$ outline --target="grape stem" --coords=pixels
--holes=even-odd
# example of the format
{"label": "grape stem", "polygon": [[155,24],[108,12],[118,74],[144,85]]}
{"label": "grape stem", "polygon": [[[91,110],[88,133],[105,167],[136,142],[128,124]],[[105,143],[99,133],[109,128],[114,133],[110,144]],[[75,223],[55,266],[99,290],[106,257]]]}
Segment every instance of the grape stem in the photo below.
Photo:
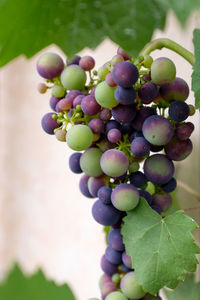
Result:
{"label": "grape stem", "polygon": [[160,50],[163,48],[167,48],[175,52],[180,55],[185,59],[192,65],[194,65],[195,59],[194,54],[183,47],[177,43],[169,39],[165,38],[159,38],[148,43],[141,52],[140,55],[149,55],[152,51],[156,50]]}
{"label": "grape stem", "polygon": [[177,181],[177,186],[183,189],[192,195],[199,201],[200,201],[200,194],[196,191],[194,190],[186,184],[178,180]]}

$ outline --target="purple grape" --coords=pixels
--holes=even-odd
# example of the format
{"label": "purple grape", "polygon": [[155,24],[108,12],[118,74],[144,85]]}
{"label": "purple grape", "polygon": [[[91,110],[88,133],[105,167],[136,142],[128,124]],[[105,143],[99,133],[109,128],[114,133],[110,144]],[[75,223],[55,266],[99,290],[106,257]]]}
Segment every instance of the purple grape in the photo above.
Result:
{"label": "purple grape", "polygon": [[72,90],[64,97],[68,99],[68,98],[72,100],[74,100],[78,95],[82,95],[82,93],[78,90]]}
{"label": "purple grape", "polygon": [[105,186],[108,182],[108,176],[107,178],[104,174],[103,176],[97,177],[90,177],[88,181],[88,188],[90,193],[93,197],[97,197],[98,191],[101,187]]}
{"label": "purple grape", "polygon": [[52,110],[56,111],[56,107],[57,103],[63,98],[58,98],[54,96],[51,96],[49,103],[49,104],[52,109]]}
{"label": "purple grape", "polygon": [[103,273],[101,277],[100,278],[99,284],[100,288],[101,289],[104,283],[108,282],[112,282],[112,276],[108,275],[104,273]]}
{"label": "purple grape", "polygon": [[124,183],[117,185],[113,190],[111,196],[111,200],[114,207],[121,211],[129,211],[133,209],[138,205],[139,201],[139,193],[137,189],[131,184]]}
{"label": "purple grape", "polygon": [[[104,283],[103,282],[101,289],[102,299],[105,299],[106,296],[115,291],[117,291],[117,287],[115,285],[112,281],[108,281]],[[106,270],[108,267],[107,265]],[[103,263],[105,264],[105,262]],[[105,267],[105,265],[103,266]]]}
{"label": "purple grape", "polygon": [[163,150],[164,146],[162,146],[154,145],[150,144],[150,151],[153,152],[159,152]]}
{"label": "purple grape", "polygon": [[78,174],[83,172],[80,166],[80,158],[82,154],[80,152],[76,152],[72,154],[69,159],[69,167],[72,172]]}
{"label": "purple grape", "polygon": [[97,195],[99,199],[100,200],[106,205],[112,204],[111,203],[111,197],[112,189],[110,187],[106,186],[102,186],[98,191]]}
{"label": "purple grape", "polygon": [[154,154],[146,159],[144,163],[144,173],[148,180],[155,184],[162,184],[160,185],[167,183],[172,177],[174,173],[174,165],[172,161],[168,159],[166,155],[160,154]]}
{"label": "purple grape", "polygon": [[147,180],[145,176],[141,171],[136,171],[138,172],[131,173],[130,176],[130,183],[134,185],[135,187],[140,188],[147,182]]}
{"label": "purple grape", "polygon": [[72,107],[73,103],[73,99],[72,101],[70,98],[66,98],[62,99],[57,103],[56,107],[56,111],[59,112],[69,111]]}
{"label": "purple grape", "polygon": [[140,197],[142,197],[147,201],[150,206],[152,202],[152,197],[150,193],[145,190],[141,189],[142,190],[139,190]]}
{"label": "purple grape", "polygon": [[74,65],[72,64],[79,65],[79,62],[81,58],[81,57],[77,55],[75,56],[69,61],[67,61],[67,66]]}
{"label": "purple grape", "polygon": [[113,117],[117,122],[121,123],[125,123],[130,122],[134,119],[136,114],[136,110],[135,105],[123,105],[119,104],[119,105],[113,108],[112,108],[111,112]]}
{"label": "purple grape", "polygon": [[91,120],[88,125],[94,134],[100,134],[104,132],[104,123],[101,119],[95,118]]}
{"label": "purple grape", "polygon": [[138,137],[134,139],[133,140],[131,144],[131,152],[136,156],[142,157],[148,154],[149,154],[150,150],[150,145],[147,140],[143,137]]}
{"label": "purple grape", "polygon": [[129,162],[127,156],[121,151],[115,149],[112,149],[105,151],[101,157],[100,163],[101,167],[101,168],[105,174],[111,177],[117,177],[122,175],[127,171],[129,166]]}
{"label": "purple grape", "polygon": [[105,80],[110,87],[114,87],[118,85],[114,82],[112,72],[111,72],[107,74],[105,78]]}
{"label": "purple grape", "polygon": [[117,101],[118,102],[123,105],[126,105],[133,104],[134,100],[135,102],[136,97],[136,93],[133,87],[128,88],[124,88],[120,86],[118,86],[115,91],[115,97]]}
{"label": "purple grape", "polygon": [[131,143],[135,138],[142,137],[144,138],[143,133],[140,131],[135,131],[131,134],[130,139]]}
{"label": "purple grape", "polygon": [[98,200],[93,204],[92,209],[92,214],[95,220],[100,224],[106,226],[110,226],[115,224],[120,220],[121,216],[120,212],[115,208],[111,205],[106,205],[100,200]]}
{"label": "purple grape", "polygon": [[53,119],[52,116],[55,114],[53,113],[48,113],[44,115],[41,121],[41,124],[44,131],[49,134],[53,135],[54,133],[54,129],[58,128],[59,126],[57,122],[57,119]]}
{"label": "purple grape", "polygon": [[189,88],[187,83],[182,78],[176,77],[174,81],[170,83],[162,85],[160,88],[160,93],[163,99],[167,101],[171,101],[178,100],[184,101],[188,98],[189,92]]}
{"label": "purple grape", "polygon": [[170,195],[166,193],[167,194],[157,194],[159,193],[155,194],[154,193],[153,198],[152,205],[154,205],[160,208],[161,211],[164,212],[166,211],[171,207],[172,203],[172,199]]}
{"label": "purple grape", "polygon": [[148,117],[144,122],[142,129],[143,134],[146,140],[153,145],[159,145],[157,146],[165,145],[170,141],[174,134],[174,131],[172,126],[170,122],[165,118],[161,116],[155,115]]}
{"label": "purple grape", "polygon": [[89,56],[83,56],[79,61],[79,65],[83,70],[88,71],[92,70],[94,68],[95,64],[95,59],[94,61],[93,57]]}
{"label": "purple grape", "polygon": [[120,123],[114,120],[111,120],[107,122],[105,126],[105,133],[108,134],[108,132],[112,129],[117,128],[115,129],[121,130],[121,126]]}
{"label": "purple grape", "polygon": [[170,181],[165,184],[161,186],[164,192],[168,193],[172,192],[176,189],[177,183],[176,179],[174,177],[170,179]]}
{"label": "purple grape", "polygon": [[110,120],[111,116],[112,118],[111,110],[107,108],[104,108],[100,113],[100,119],[104,121],[106,121]]}
{"label": "purple grape", "polygon": [[138,131],[141,131],[142,129],[143,124],[146,119],[152,115],[156,115],[156,110],[154,108],[150,107],[142,106],[137,112],[136,117],[135,117],[133,122],[132,123],[133,128]]}
{"label": "purple grape", "polygon": [[136,83],[138,79],[139,75],[139,73],[137,67],[133,64],[130,62],[124,61],[119,63],[114,67],[113,74],[113,78],[116,83],[121,86],[125,88],[132,87],[132,85]]}
{"label": "purple grape", "polygon": [[117,50],[117,54],[123,57],[124,60],[130,60],[131,58],[131,56],[125,52],[122,48],[119,47]]}
{"label": "purple grape", "polygon": [[131,257],[126,254],[126,252],[123,252],[122,257],[122,261],[125,266],[130,269],[132,269],[132,266]]}
{"label": "purple grape", "polygon": [[131,134],[133,130],[132,123],[126,122],[128,123],[123,123],[121,126],[121,133],[124,134]]}
{"label": "purple grape", "polygon": [[124,264],[121,264],[120,266],[123,272],[127,273],[133,270],[129,268]]}
{"label": "purple grape", "polygon": [[45,78],[46,79],[52,79],[59,76],[63,70],[64,68],[64,64],[62,58],[58,55],[54,53],[49,52],[42,55],[40,57],[37,62],[37,70],[41,77]]}
{"label": "purple grape", "polygon": [[187,119],[189,115],[190,110],[188,105],[184,102],[179,100],[180,101],[175,101],[170,104],[169,109],[169,115],[172,120],[177,122],[181,122]]}
{"label": "purple grape", "polygon": [[82,110],[86,115],[90,115],[91,116],[97,114],[99,111],[100,113],[101,107],[97,102],[94,96],[90,95],[87,95],[89,96],[85,96],[82,100],[81,105]]}
{"label": "purple grape", "polygon": [[176,139],[178,138],[173,138],[165,147],[165,152],[168,158],[175,161],[179,161],[183,160],[189,156],[192,151],[193,147],[192,143],[190,139],[184,140],[183,141]]}
{"label": "purple grape", "polygon": [[117,272],[117,267],[119,267],[115,264],[110,263],[106,258],[104,254],[101,259],[101,267],[104,273],[106,273],[108,275],[112,275]]}
{"label": "purple grape", "polygon": [[156,85],[152,82],[147,82],[140,87],[138,91],[138,94],[143,104],[150,104],[158,95],[158,89]]}
{"label": "purple grape", "polygon": [[194,127],[193,123],[189,122],[188,122],[181,124],[177,124],[175,132],[176,137],[180,140],[187,140],[191,135],[194,130],[195,127]]}
{"label": "purple grape", "polygon": [[114,128],[114,129],[109,130],[107,136],[108,140],[112,143],[116,143],[120,141],[122,137],[122,136],[121,132],[117,129]]}
{"label": "purple grape", "polygon": [[73,105],[74,109],[77,105],[81,105],[82,99],[86,96],[82,95],[77,95],[73,100]]}
{"label": "purple grape", "polygon": [[161,214],[162,211],[160,207],[156,205],[151,205],[151,208],[156,212],[159,214]]}
{"label": "purple grape", "polygon": [[88,181],[90,177],[84,174],[81,178],[79,182],[79,188],[81,192],[85,197],[89,198],[93,198],[93,197],[90,193],[88,187]]}
{"label": "purple grape", "polygon": [[107,246],[105,253],[105,256],[107,260],[113,264],[120,264],[122,261],[122,253],[118,251],[117,251],[110,246]]}
{"label": "purple grape", "polygon": [[125,249],[123,242],[122,236],[120,232],[121,229],[119,228],[115,228],[117,229],[111,229],[108,235],[108,242],[110,246],[114,249],[118,251],[124,251]]}

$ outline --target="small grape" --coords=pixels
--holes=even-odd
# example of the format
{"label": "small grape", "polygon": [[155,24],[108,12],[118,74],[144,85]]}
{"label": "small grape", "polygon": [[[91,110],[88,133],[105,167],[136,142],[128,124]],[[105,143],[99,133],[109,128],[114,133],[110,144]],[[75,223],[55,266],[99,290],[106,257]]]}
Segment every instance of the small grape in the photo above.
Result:
{"label": "small grape", "polygon": [[79,61],[79,65],[83,70],[88,71],[92,70],[94,68],[95,64],[95,60],[90,56],[83,56]]}
{"label": "small grape", "polygon": [[172,192],[176,189],[177,183],[175,178],[174,177],[170,179],[170,181],[165,184],[161,186],[164,192],[168,193]]}
{"label": "small grape", "polygon": [[55,135],[57,139],[58,140],[64,142],[66,142],[66,130],[64,130],[60,129],[56,131]]}
{"label": "small grape", "polygon": [[145,68],[150,68],[153,62],[153,58],[149,55],[144,55],[144,59],[143,64]]}
{"label": "small grape", "polygon": [[126,252],[123,252],[122,257],[122,261],[125,266],[130,269],[132,269],[132,266],[131,257],[126,254]]}
{"label": "small grape", "polygon": [[112,143],[116,143],[120,141],[122,137],[122,136],[121,132],[117,129],[113,128],[114,129],[109,130],[107,136],[108,140]]}
{"label": "small grape", "polygon": [[134,162],[130,164],[129,168],[129,172],[132,173],[137,172],[139,169],[139,163],[138,162]]}
{"label": "small grape", "polygon": [[165,57],[161,57],[155,60],[154,60],[151,66],[151,74],[152,82],[158,85],[161,85],[173,82],[175,78],[176,74],[176,68],[173,62],[169,59]]}
{"label": "small grape", "polygon": [[[117,272],[117,265],[115,265],[111,263],[106,259],[105,254],[103,257],[102,255],[101,262],[101,267],[105,274],[106,273],[108,275],[112,275]],[[107,207],[109,206],[104,206]]]}
{"label": "small grape", "polygon": [[69,111],[72,108],[73,102],[74,101],[68,98],[63,98],[65,99],[61,99],[57,104],[56,107],[56,111],[59,112]]}
{"label": "small grape", "polygon": [[108,261],[114,264],[120,264],[122,261],[122,253],[119,251],[117,251],[110,246],[107,246],[105,253],[105,256]]}
{"label": "small grape", "polygon": [[82,111],[87,115],[91,115],[89,116],[96,115],[99,111],[100,113],[101,107],[97,102],[94,96],[90,95],[86,96],[82,99],[81,104]]}
{"label": "small grape", "polygon": [[189,138],[194,130],[194,126],[193,123],[189,122],[181,124],[177,124],[175,132],[176,137],[180,140],[185,140]]}
{"label": "small grape", "polygon": [[110,71],[109,70],[106,66],[101,66],[98,70],[98,76],[100,80],[105,80],[106,76]]}
{"label": "small grape", "polygon": [[99,116],[101,120],[105,121],[109,121],[112,116],[110,109],[106,108],[102,109],[102,111],[100,112],[100,116]]}
{"label": "small grape", "polygon": [[168,158],[175,161],[180,161],[185,159],[189,156],[192,151],[193,147],[192,143],[190,139],[182,140],[183,141],[176,139],[178,138],[173,138],[165,147],[164,146],[165,152]]}
{"label": "small grape", "polygon": [[95,118],[91,120],[88,125],[90,129],[91,129],[94,134],[100,134],[104,132],[104,123],[101,119]]}
{"label": "small grape", "polygon": [[64,87],[60,85],[54,85],[52,88],[51,94],[53,95],[51,96],[54,96],[58,98],[66,96],[65,95],[66,91]]}
{"label": "small grape", "polygon": [[93,197],[90,193],[88,189],[88,185],[89,175],[88,177],[85,173],[81,178],[79,182],[79,188],[81,192],[85,197],[89,198],[93,198]]}
{"label": "small grape", "polygon": [[114,120],[112,120],[108,121],[105,125],[105,131],[107,135],[108,133],[111,129],[118,129],[119,131],[121,130],[121,126],[120,123]]}
{"label": "small grape", "polygon": [[138,91],[138,95],[140,98],[142,103],[145,104],[150,104],[158,95],[158,89],[156,85],[152,82],[148,82],[146,83],[145,83],[140,87]]}
{"label": "small grape", "polygon": [[136,137],[131,143],[131,152],[136,156],[142,157],[148,154],[149,154],[150,150],[150,145],[147,140],[143,137]]}
{"label": "small grape", "polygon": [[39,93],[44,94],[47,90],[48,89],[47,85],[43,83],[39,83],[37,88],[39,92]]}
{"label": "small grape", "polygon": [[77,151],[81,151],[86,149],[92,144],[93,136],[91,129],[88,126],[80,124],[79,125],[75,125],[70,128],[67,133],[66,140],[67,143],[69,147],[73,150]]}
{"label": "small grape", "polygon": [[57,103],[62,99],[60,98],[56,98],[58,97],[51,96],[49,103],[49,104],[52,109],[52,110],[56,111],[56,107]]}
{"label": "small grape", "polygon": [[97,195],[99,199],[100,200],[106,205],[112,204],[111,203],[111,197],[112,189],[110,187],[106,186],[103,186],[98,190]]}
{"label": "small grape", "polygon": [[111,65],[114,67],[120,62],[124,61],[124,59],[121,55],[117,54],[118,55],[113,56],[111,60]]}
{"label": "small grape", "polygon": [[133,104],[134,100],[135,102],[136,97],[136,93],[133,87],[125,88],[124,88],[120,86],[118,86],[115,91],[115,97],[118,103],[125,105]]}
{"label": "small grape", "polygon": [[194,106],[190,104],[188,105],[189,107],[189,111],[190,109],[189,114],[191,116],[193,116],[194,115],[196,111]]}
{"label": "small grape", "polygon": [[74,65],[72,64],[79,65],[79,62],[81,58],[81,57],[77,55],[75,56],[69,61],[67,59],[67,66]]}
{"label": "small grape", "polygon": [[109,178],[104,175],[103,176],[97,177],[90,177],[88,181],[88,187],[89,191],[92,196],[97,197],[98,192],[100,188],[107,185],[109,180],[107,179]]}
{"label": "small grape", "polygon": [[123,242],[122,236],[120,232],[120,229],[116,228],[117,229],[111,229],[108,235],[108,242],[110,246],[114,249],[118,251],[124,251],[125,248]]}
{"label": "small grape", "polygon": [[106,296],[112,292],[117,290],[116,286],[115,285],[112,281],[107,282],[103,283],[102,288],[101,286],[101,291],[102,297],[104,300]]}
{"label": "small grape", "polygon": [[166,193],[167,194],[161,194],[157,193],[153,195],[152,205],[154,205],[160,208],[161,211],[164,212],[168,210],[171,206],[172,202],[172,199],[170,195]]}
{"label": "small grape", "polygon": [[41,77],[45,78],[46,79],[52,79],[59,76],[63,70],[64,68],[64,64],[62,58],[58,55],[54,53],[49,52],[42,55],[40,57],[37,62],[37,70]]}
{"label": "small grape", "polygon": [[169,107],[169,115],[172,120],[177,122],[181,122],[185,120],[186,120],[189,115],[190,110],[188,105],[184,102],[179,100],[176,101],[172,102]]}
{"label": "small grape", "polygon": [[76,108],[78,104],[79,105],[81,106],[82,99],[86,96],[83,95],[80,95],[76,96],[73,100],[73,107]]}
{"label": "small grape", "polygon": [[147,181],[146,177],[145,176],[142,172],[138,171],[137,172],[131,173],[130,176],[130,183],[134,185],[135,187],[140,188],[145,185],[145,184]]}
{"label": "small grape", "polygon": [[118,85],[114,82],[113,78],[112,73],[112,72],[111,72],[107,74],[105,78],[106,83],[111,87],[114,87]]}
{"label": "small grape", "polygon": [[86,74],[84,70],[77,65],[71,65],[67,67],[66,67],[61,74],[61,81],[66,90],[83,90],[85,86],[86,80]]}
{"label": "small grape", "polygon": [[112,108],[111,112],[113,117],[116,121],[120,123],[125,123],[130,122],[135,119],[136,111],[135,105],[123,105],[119,104],[119,105],[113,108]]}

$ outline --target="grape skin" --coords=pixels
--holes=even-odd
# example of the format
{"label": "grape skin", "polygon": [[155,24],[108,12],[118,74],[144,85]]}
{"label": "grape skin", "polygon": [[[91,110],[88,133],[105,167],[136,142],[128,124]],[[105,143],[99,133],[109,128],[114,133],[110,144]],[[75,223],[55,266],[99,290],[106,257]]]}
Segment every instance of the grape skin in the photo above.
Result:
{"label": "grape skin", "polygon": [[88,149],[81,155],[80,162],[81,169],[88,175],[92,177],[97,177],[102,175],[103,173],[103,172],[100,165],[100,161],[102,154],[101,150],[93,147]]}
{"label": "grape skin", "polygon": [[65,89],[70,90],[83,90],[85,86],[86,80],[86,75],[84,70],[77,65],[71,65],[67,67],[66,67],[61,74],[61,82]]}
{"label": "grape skin", "polygon": [[67,133],[66,140],[67,143],[70,149],[77,151],[81,151],[86,149],[92,144],[93,136],[91,129],[88,126],[80,124],[81,125],[75,125],[70,128]]}
{"label": "grape skin", "polygon": [[59,126],[56,119],[54,119],[51,117],[55,114],[53,113],[48,113],[44,115],[41,121],[41,124],[44,131],[49,134],[52,135],[54,134],[54,129],[58,128]]}

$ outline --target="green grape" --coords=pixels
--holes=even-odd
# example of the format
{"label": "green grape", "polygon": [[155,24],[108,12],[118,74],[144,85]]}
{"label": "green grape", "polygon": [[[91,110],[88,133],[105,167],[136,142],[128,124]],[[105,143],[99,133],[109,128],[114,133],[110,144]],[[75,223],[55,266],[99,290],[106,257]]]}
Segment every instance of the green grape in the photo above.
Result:
{"label": "green grape", "polygon": [[128,299],[123,293],[116,291],[117,292],[113,292],[106,296],[105,300],[128,300]]}
{"label": "green grape", "polygon": [[97,177],[103,174],[103,172],[100,166],[100,159],[102,155],[102,152],[97,148],[88,148],[82,155],[80,161],[80,165],[82,170],[89,176],[93,177]]}
{"label": "green grape", "polygon": [[165,57],[160,57],[153,62],[151,66],[151,74],[152,82],[158,85],[166,84],[169,83],[173,82],[176,76],[176,68],[173,62],[169,59]]}
{"label": "green grape", "polygon": [[119,104],[115,98],[114,94],[116,89],[115,87],[111,87],[105,82],[107,81],[103,81],[99,84],[98,84],[95,90],[95,96],[96,100],[99,104],[100,105],[104,108],[110,108],[110,109],[118,105]]}
{"label": "green grape", "polygon": [[121,280],[120,275],[119,273],[116,273],[112,275],[112,281],[114,284],[118,284],[120,281]]}
{"label": "green grape", "polygon": [[79,125],[75,125],[70,128],[67,133],[66,140],[67,143],[69,147],[73,150],[77,151],[81,151],[87,149],[92,143],[93,138],[93,134],[91,130],[88,126],[80,124]]}
{"label": "green grape", "polygon": [[193,116],[195,114],[195,110],[196,111],[194,106],[190,104],[188,105],[189,107],[189,116]]}
{"label": "green grape", "polygon": [[129,168],[129,172],[132,173],[137,172],[139,169],[139,163],[138,162],[134,162],[130,164]]}
{"label": "green grape", "polygon": [[86,74],[84,70],[77,65],[71,65],[67,67],[66,67],[61,74],[61,81],[64,87],[68,90],[83,90],[85,86],[86,80]]}
{"label": "green grape", "polygon": [[135,272],[128,272],[122,279],[120,283],[120,287],[122,291],[128,298],[133,299],[138,299],[142,298],[145,294],[144,290],[142,288],[139,284],[136,283],[135,276]]}
{"label": "green grape", "polygon": [[150,68],[153,62],[153,59],[150,55],[146,55],[145,54],[143,63],[144,67],[149,68]]}
{"label": "green grape", "polygon": [[105,66],[101,66],[98,70],[98,76],[100,80],[105,80],[106,75],[109,73],[109,69]]}
{"label": "green grape", "polygon": [[52,96],[59,98],[64,97],[66,92],[65,88],[63,86],[59,85],[54,85],[52,88]]}

